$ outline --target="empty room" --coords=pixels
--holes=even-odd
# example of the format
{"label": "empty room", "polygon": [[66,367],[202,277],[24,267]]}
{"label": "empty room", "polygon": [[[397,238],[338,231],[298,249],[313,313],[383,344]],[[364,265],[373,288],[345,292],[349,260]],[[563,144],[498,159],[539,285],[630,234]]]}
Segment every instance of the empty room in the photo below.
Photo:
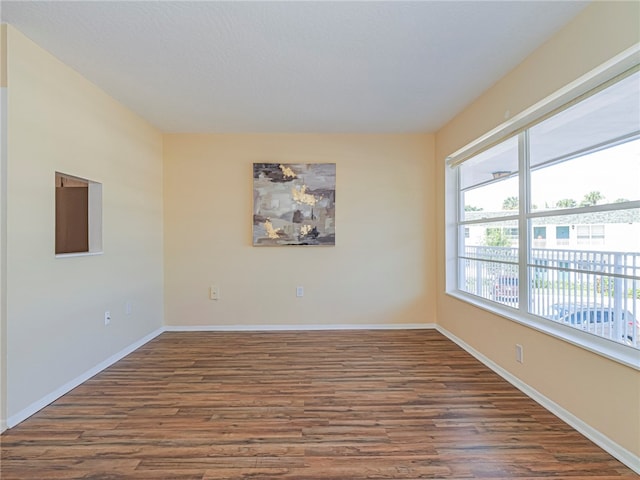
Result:
{"label": "empty room", "polygon": [[308,479],[638,479],[640,463],[640,1],[454,1],[2,1],[0,12],[0,479]]}

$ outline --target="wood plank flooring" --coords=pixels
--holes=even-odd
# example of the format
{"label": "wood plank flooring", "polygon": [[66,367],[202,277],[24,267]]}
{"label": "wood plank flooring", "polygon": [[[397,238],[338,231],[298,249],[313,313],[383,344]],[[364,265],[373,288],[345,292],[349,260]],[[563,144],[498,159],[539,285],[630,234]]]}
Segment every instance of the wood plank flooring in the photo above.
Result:
{"label": "wood plank flooring", "polygon": [[350,479],[537,479],[541,478],[596,479],[637,478],[637,475],[471,357],[435,330],[365,331],[242,333],[165,333],[1,436],[1,479],[71,479],[196,479],[200,480],[245,479],[345,480]]}

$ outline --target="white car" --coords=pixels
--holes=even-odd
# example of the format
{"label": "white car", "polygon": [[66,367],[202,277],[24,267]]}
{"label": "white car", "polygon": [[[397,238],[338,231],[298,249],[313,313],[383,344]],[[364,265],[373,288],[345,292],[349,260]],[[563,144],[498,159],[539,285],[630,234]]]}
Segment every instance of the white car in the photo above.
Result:
{"label": "white car", "polygon": [[[551,307],[553,312],[550,318],[556,321],[567,324],[598,335],[616,340],[613,336],[612,322],[615,320],[616,312],[613,306],[609,306],[594,304],[585,305],[577,304],[555,304]],[[634,345],[640,334],[640,321],[634,317],[632,313],[627,310],[621,310],[620,314],[622,322],[621,325],[620,340],[621,342]]]}

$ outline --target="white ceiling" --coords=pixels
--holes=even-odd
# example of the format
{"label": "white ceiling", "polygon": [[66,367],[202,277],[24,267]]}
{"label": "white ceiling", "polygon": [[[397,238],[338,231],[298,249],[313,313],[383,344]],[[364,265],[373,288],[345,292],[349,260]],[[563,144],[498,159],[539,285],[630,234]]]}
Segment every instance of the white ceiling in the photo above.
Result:
{"label": "white ceiling", "polygon": [[588,2],[560,1],[505,1],[343,2],[323,1],[297,2],[111,1],[31,2],[2,0],[1,21],[9,23],[164,132],[429,132],[437,130],[580,12]]}

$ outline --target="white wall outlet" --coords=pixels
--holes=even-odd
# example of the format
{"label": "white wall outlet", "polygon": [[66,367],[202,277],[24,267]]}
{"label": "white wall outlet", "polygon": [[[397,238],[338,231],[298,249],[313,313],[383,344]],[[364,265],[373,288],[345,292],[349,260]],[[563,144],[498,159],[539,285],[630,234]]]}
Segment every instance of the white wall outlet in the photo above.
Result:
{"label": "white wall outlet", "polygon": [[105,311],[104,316],[104,325],[106,326],[110,324],[111,320],[111,315],[109,311]]}
{"label": "white wall outlet", "polygon": [[220,296],[220,290],[219,286],[215,285],[211,285],[209,289],[209,296],[210,300],[219,300]]}
{"label": "white wall outlet", "polygon": [[131,315],[132,311],[132,303],[131,301],[127,301],[125,304],[125,314],[127,315]]}
{"label": "white wall outlet", "polygon": [[303,297],[304,295],[304,287],[302,286],[297,286],[296,289],[296,297]]}
{"label": "white wall outlet", "polygon": [[516,361],[519,363],[523,363],[523,349],[522,345],[518,344],[516,344],[515,349],[516,357]]}

